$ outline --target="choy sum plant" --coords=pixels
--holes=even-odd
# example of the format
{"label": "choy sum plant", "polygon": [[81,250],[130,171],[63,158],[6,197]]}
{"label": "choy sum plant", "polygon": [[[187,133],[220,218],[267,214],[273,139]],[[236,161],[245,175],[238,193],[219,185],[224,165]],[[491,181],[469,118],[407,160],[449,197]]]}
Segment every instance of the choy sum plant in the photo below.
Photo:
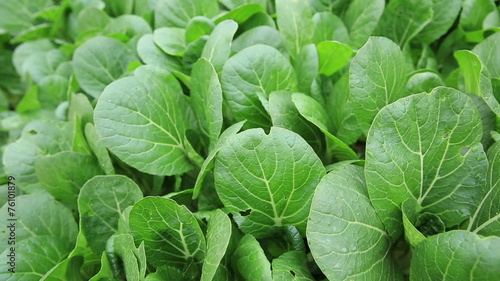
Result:
{"label": "choy sum plant", "polygon": [[206,281],[364,280],[369,281],[500,280],[500,133],[500,22],[499,1],[483,0],[133,0],[1,0],[0,5],[0,207],[0,279],[31,281],[199,280]]}

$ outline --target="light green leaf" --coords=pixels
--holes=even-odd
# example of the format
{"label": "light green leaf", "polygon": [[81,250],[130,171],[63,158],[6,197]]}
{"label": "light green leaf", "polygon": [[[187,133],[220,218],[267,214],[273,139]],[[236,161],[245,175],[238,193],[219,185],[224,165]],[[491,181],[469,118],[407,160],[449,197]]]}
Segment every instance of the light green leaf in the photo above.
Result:
{"label": "light green leaf", "polygon": [[[323,165],[310,146],[298,135],[285,129],[273,127],[267,136],[262,129],[253,129],[245,131],[228,140],[216,157],[215,168],[215,181],[217,192],[221,200],[230,212],[242,231],[260,238],[272,235],[272,230],[279,226],[292,225],[296,226],[300,231],[305,232],[306,220],[309,212],[310,200],[313,190],[325,172]],[[283,185],[284,181],[291,184]]]}
{"label": "light green leaf", "polygon": [[0,2],[0,28],[4,29],[8,32],[13,35],[17,35],[24,30],[34,25],[36,13],[45,8],[53,5],[52,0],[4,0]]}
{"label": "light green leaf", "polygon": [[43,78],[40,82],[40,86],[38,95],[40,102],[44,108],[48,109],[51,108],[55,108],[62,102],[66,100],[67,93],[69,84],[68,85],[68,80],[66,77],[59,75],[48,75]]}
{"label": "light green leaf", "polygon": [[215,27],[203,49],[202,56],[204,58],[210,62],[219,74],[221,70],[225,63],[228,59],[230,55],[231,49],[231,44],[233,37],[236,32],[238,25],[235,21],[231,20],[227,20],[220,23]]}
{"label": "light green leaf", "polygon": [[497,32],[489,37],[481,43],[475,46],[472,50],[473,53],[477,55],[482,62],[484,66],[488,71],[491,77],[500,78],[500,56],[499,52],[497,52],[500,47],[500,32]]}
{"label": "light green leaf", "polygon": [[156,29],[153,34],[153,39],[156,45],[168,55],[177,56],[183,56],[186,49],[185,34],[185,30],[181,28],[169,27],[161,27],[163,28]]}
{"label": "light green leaf", "polygon": [[215,156],[224,146],[227,141],[235,136],[238,132],[244,125],[245,121],[241,121],[241,122],[234,124],[228,128],[222,133],[217,141],[210,150],[209,154],[203,163],[199,173],[194,187],[193,194],[193,199],[196,199],[200,193],[204,180],[208,173],[213,169]]}
{"label": "light green leaf", "polygon": [[208,223],[208,227],[206,239],[207,239],[207,248],[206,257],[203,264],[202,275],[200,280],[205,281],[209,281],[213,280],[217,270],[219,267],[222,259],[225,255],[231,238],[231,234],[232,230],[231,221],[227,215],[219,209],[216,209],[212,215]]}
{"label": "light green leaf", "polygon": [[134,204],[138,201],[143,198],[141,191],[137,184],[127,177],[119,175],[114,176],[97,176],[87,181],[82,188],[78,198],[78,208],[81,222],[81,226],[89,245],[96,254],[99,254],[105,250],[106,242],[110,236],[118,232],[118,221],[124,209]]}
{"label": "light green leaf", "polygon": [[32,78],[35,83],[40,83],[44,77],[52,74],[56,74],[58,66],[64,62],[67,61],[67,57],[60,50],[56,49],[49,50],[42,52],[37,52],[34,54],[25,54],[25,51],[31,51],[30,48],[35,48],[39,45],[35,45],[25,49],[19,53],[15,50],[13,59],[14,61],[19,58],[17,57],[22,55],[26,55],[25,59],[20,61],[22,62],[21,69],[16,69],[21,76],[23,78],[27,80]]}
{"label": "light green leaf", "polygon": [[417,220],[422,208],[415,199],[411,198],[403,202],[401,207],[402,213],[403,223],[404,229],[404,233],[406,241],[414,248],[419,244],[425,240],[426,238],[417,228],[415,224]]}
{"label": "light green leaf", "polygon": [[302,252],[298,251],[290,251],[277,258],[272,261],[272,269],[273,281],[310,281],[314,280],[314,279],[308,269],[307,262],[306,264],[307,259],[306,255]]}
{"label": "light green leaf", "polygon": [[317,44],[324,41],[328,41],[332,40],[347,44],[349,41],[349,36],[348,31],[342,20],[338,17],[330,12],[321,12],[319,13],[315,13],[313,17],[314,25],[314,30],[313,43]]}
{"label": "light green leaf", "polygon": [[222,106],[222,89],[216,71],[211,63],[204,58],[201,58],[193,67],[191,78],[191,100],[193,107],[193,109],[199,123],[199,126],[202,131],[209,139],[212,144],[218,140],[223,125]]}
{"label": "light green leaf", "polygon": [[196,16],[204,16],[210,18],[216,16],[219,10],[217,0],[157,0],[155,12],[154,16],[156,28],[163,27],[172,27],[185,28],[190,20]]}
{"label": "light green leaf", "polygon": [[291,96],[294,103],[301,116],[319,128],[326,136],[327,150],[331,157],[333,157],[339,160],[345,160],[358,159],[357,153],[352,150],[348,145],[330,133],[333,125],[328,113],[322,105],[312,98],[306,95],[299,93],[295,93]]}
{"label": "light green leaf", "polygon": [[101,266],[99,272],[90,279],[89,281],[115,281],[113,272],[111,268],[109,260],[105,252],[103,252],[101,256],[101,258],[100,262]]}
{"label": "light green leaf", "polygon": [[66,258],[71,248],[71,242],[56,236],[33,236],[16,243],[16,248],[15,253],[16,257],[15,268],[15,273],[13,274],[7,271],[10,266],[8,265],[10,249],[6,249],[0,256],[0,279],[7,280],[38,280],[48,271],[53,267]]}
{"label": "light green leaf", "polygon": [[150,65],[161,67],[169,71],[182,71],[182,65],[180,59],[177,57],[168,55],[163,52],[154,42],[154,38],[152,34],[146,34],[140,38],[137,44],[137,51],[139,56],[144,63]]}
{"label": "light green leaf", "polygon": [[186,101],[179,83],[171,74],[153,66],[143,66],[135,70],[135,76],[121,79],[108,86],[101,96],[95,108],[94,121],[98,133],[110,151],[127,164],[141,171],[157,175],[170,175],[181,174],[191,169],[192,165],[185,154],[184,133],[193,123],[193,115]]}
{"label": "light green leaf", "polygon": [[429,71],[423,71],[415,73],[410,76],[406,85],[406,95],[409,95],[419,93],[426,92],[430,93],[433,89],[439,86],[444,86],[444,83],[440,76],[437,73]]}
{"label": "light green leaf", "polygon": [[188,44],[197,40],[201,37],[205,35],[210,35],[215,26],[213,21],[210,19],[205,17],[199,16],[195,16],[197,17],[192,18],[188,23],[185,30],[185,40]]}
{"label": "light green leaf", "polygon": [[374,34],[384,36],[395,42],[402,47],[411,40],[430,23],[433,17],[433,7],[432,9],[433,0],[394,0],[389,2],[389,3],[385,9],[375,30]]}
{"label": "light green leaf", "polygon": [[488,171],[486,177],[488,191],[479,203],[477,209],[471,219],[468,229],[473,231],[478,234],[485,236],[491,236],[493,235],[500,236],[500,175],[498,172],[500,165],[500,143],[497,142],[489,149],[487,154],[489,163]]}
{"label": "light green leaf", "polygon": [[50,40],[46,39],[40,39],[38,40],[24,43],[18,46],[14,51],[12,59],[12,62],[18,74],[22,75],[27,67],[25,66],[25,62],[30,60],[30,57],[39,56],[43,56],[45,52],[52,50],[55,48],[53,44]]}
{"label": "light green leaf", "polygon": [[425,44],[429,44],[440,38],[442,36],[451,28],[457,17],[461,9],[462,0],[442,1],[444,0],[432,0],[432,6],[433,16],[430,22],[419,32],[417,37],[415,37],[415,41],[421,42]]}
{"label": "light green leaf", "polygon": [[33,185],[38,183],[35,173],[35,163],[37,159],[47,155],[53,155],[61,151],[72,150],[72,124],[46,120],[48,121],[34,121],[25,126],[20,139],[15,142],[8,145],[5,149],[3,156],[3,163],[6,175],[15,175],[17,183],[24,192],[31,192],[38,188]]}
{"label": "light green leaf", "polygon": [[233,265],[238,272],[243,276],[244,280],[250,281],[251,280],[272,281],[271,270],[271,265],[267,259],[264,252],[256,239],[251,235],[247,233],[240,241],[232,257]]}
{"label": "light green leaf", "polygon": [[349,95],[348,105],[357,120],[362,131],[366,134],[376,114],[382,107],[395,101],[404,96],[405,93],[404,88],[406,84],[406,73],[404,64],[405,60],[403,54],[397,45],[389,39],[381,37],[371,37],[368,41],[358,52],[352,60],[349,71],[350,97]]}
{"label": "light green leaf", "polygon": [[356,49],[364,45],[375,29],[379,20],[381,17],[385,7],[385,1],[381,0],[353,0],[350,4],[343,18],[343,20],[349,32],[350,41],[349,45]]}
{"label": "light green leaf", "polygon": [[[31,238],[38,237],[57,237],[57,239],[67,241],[69,248],[76,241],[77,231],[77,225],[70,210],[47,194],[40,193],[36,194],[23,195],[15,197],[15,206],[4,205],[0,210],[0,217],[5,224],[4,231],[0,232],[0,239],[5,242],[0,245],[0,252],[12,247],[8,244],[10,232],[7,226],[10,222],[15,223],[16,245],[21,241]],[[15,217],[9,217],[9,207],[15,209]],[[13,218],[18,219],[15,221],[8,221]],[[72,249],[68,248],[67,254]],[[18,256],[16,261],[20,261]]]}
{"label": "light green leaf", "polygon": [[109,155],[108,151],[97,134],[95,127],[90,123],[85,124],[85,137],[87,141],[89,146],[96,157],[100,167],[106,175],[111,175],[115,174],[114,166]]}
{"label": "light green leaf", "polygon": [[370,201],[367,192],[362,168],[354,165],[343,165],[334,170],[324,177],[315,191],[307,228],[308,243],[314,258],[319,267],[329,280],[403,280],[402,275],[392,259],[390,254],[391,240]]}
{"label": "light green leaf", "polygon": [[286,54],[286,49],[284,45],[283,40],[278,30],[272,27],[265,25],[255,27],[243,33],[234,40],[232,47],[233,51],[238,52],[248,47],[259,44],[271,46],[279,51],[283,54]]}
{"label": "light green leaf", "polygon": [[45,156],[35,161],[35,170],[37,178],[44,189],[57,199],[67,202],[76,207],[78,195],[82,186],[90,179],[95,176],[102,173],[98,163],[94,157],[89,155],[71,151],[63,151],[49,156]]}
{"label": "light green leaf", "polygon": [[81,34],[85,33],[90,32],[102,31],[108,25],[111,20],[109,16],[103,10],[96,7],[87,7],[80,12],[77,16],[77,21],[76,21],[78,33]]}
{"label": "light green leaf", "polygon": [[158,267],[155,273],[148,274],[144,281],[162,281],[166,280],[173,281],[185,281],[183,271],[177,268],[169,266],[161,266],[159,267]]}
{"label": "light green leaf", "polygon": [[244,23],[250,18],[254,15],[265,12],[264,8],[260,5],[256,3],[252,3],[254,4],[248,4],[241,6],[226,13],[224,13],[217,17],[215,20],[216,24],[226,20],[233,20],[239,24],[243,24]]}
{"label": "light green leaf", "polygon": [[[147,22],[143,18],[136,15],[130,15],[126,14],[128,15],[123,15],[116,18],[111,21],[106,27],[104,31],[105,34],[122,34],[126,35],[131,38],[136,37],[136,38],[153,32],[151,28]],[[134,49],[137,46],[133,45]],[[131,41],[135,41],[133,38]]]}
{"label": "light green leaf", "polygon": [[297,57],[303,46],[310,44],[312,41],[314,33],[314,22],[312,19],[312,14],[307,0],[276,0],[277,23],[285,44],[292,58]]}
{"label": "light green leaf", "polygon": [[414,251],[410,269],[410,280],[415,281],[427,281],[452,279],[459,280],[465,277],[470,280],[495,280],[500,274],[500,269],[497,264],[500,264],[500,237],[494,237],[482,238],[468,231],[457,230],[448,232],[434,236],[428,238],[417,247]]}
{"label": "light green leaf", "polygon": [[102,37],[98,36],[91,39],[76,49],[73,58],[73,64],[75,76],[83,90],[95,98],[98,98],[106,86],[112,82],[118,79],[125,73],[130,62],[136,60],[135,56],[129,48],[123,43],[115,39],[107,37]]}
{"label": "light green leaf", "polygon": [[136,203],[132,209],[129,218],[129,225],[136,244],[144,242],[148,264],[154,267],[165,265],[171,265],[182,268],[192,259],[197,262],[202,262],[205,256],[206,247],[205,238],[196,219],[190,211],[184,206],[180,206],[174,201],[169,199],[153,197],[148,197]]}
{"label": "light green leaf", "polygon": [[267,0],[220,0],[218,1],[230,10],[232,10],[238,7],[249,4],[254,3],[255,3],[259,4],[262,8],[266,8],[267,6]]}
{"label": "light green leaf", "polygon": [[294,68],[297,75],[298,83],[298,88],[300,92],[307,93],[311,93],[314,80],[319,74],[319,57],[318,52],[314,44],[310,44],[305,46],[304,46],[295,61]]}
{"label": "light green leaf", "polygon": [[474,104],[467,96],[451,88],[438,87],[430,94],[425,93],[409,96],[383,108],[376,117],[367,138],[365,174],[368,190],[374,206],[391,236],[397,239],[402,233],[401,204],[408,199],[413,198],[423,207],[423,211],[438,215],[448,228],[459,224],[470,216],[485,193],[484,183],[488,163],[480,142],[482,134],[481,120]]}
{"label": "light green leaf", "polygon": [[284,128],[292,131],[298,134],[308,142],[317,153],[323,149],[325,145],[323,141],[324,137],[319,129],[305,118],[301,116],[292,99],[292,93],[283,91],[272,92],[269,98],[269,112],[274,126]]}
{"label": "light green leaf", "polygon": [[350,61],[353,51],[349,46],[338,42],[332,41],[325,41],[317,44],[317,49],[319,57],[319,73],[329,76],[341,69]]}
{"label": "light green leaf", "polygon": [[146,268],[146,256],[145,251],[144,242],[140,243],[139,247],[135,248],[134,239],[130,234],[119,234],[111,236],[108,241],[106,247],[106,251],[108,255],[121,257],[120,258],[123,263],[123,266],[125,273],[126,280],[142,280],[145,278]]}
{"label": "light green leaf", "polygon": [[271,122],[270,118],[259,100],[259,93],[267,98],[270,93],[277,90],[295,90],[297,86],[297,79],[294,70],[287,59],[274,48],[264,45],[254,45],[239,52],[230,58],[224,66],[221,76],[221,81],[224,97],[236,120],[242,121],[246,119],[249,126],[263,126],[268,127]]}

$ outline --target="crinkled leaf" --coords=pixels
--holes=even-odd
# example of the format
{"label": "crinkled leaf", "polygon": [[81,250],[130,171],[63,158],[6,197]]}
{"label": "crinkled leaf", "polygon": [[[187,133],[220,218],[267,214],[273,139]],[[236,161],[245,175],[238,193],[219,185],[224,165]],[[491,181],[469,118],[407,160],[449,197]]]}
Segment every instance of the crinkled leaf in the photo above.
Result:
{"label": "crinkled leaf", "polygon": [[178,267],[183,268],[189,260],[193,259],[198,262],[202,262],[205,257],[206,247],[205,238],[196,219],[190,211],[184,206],[180,206],[174,201],[169,199],[154,197],[148,197],[137,202],[131,210],[129,218],[129,227],[136,243],[137,244],[144,242],[146,253],[147,261],[151,266],[156,267],[163,265],[172,265]]}
{"label": "crinkled leaf", "polygon": [[462,279],[466,277],[471,280],[494,280],[500,276],[500,257],[498,254],[500,251],[500,237],[494,237],[482,238],[470,232],[458,230],[459,231],[452,231],[437,235],[428,238],[417,246],[413,253],[410,269],[410,280],[415,281],[424,281],[452,279],[457,280]]}
{"label": "crinkled leaf", "polygon": [[181,174],[191,169],[192,165],[185,154],[184,133],[191,125],[193,116],[183,94],[179,83],[171,74],[153,66],[143,66],[135,70],[135,76],[121,79],[109,85],[103,93],[96,105],[94,119],[96,130],[110,151],[126,163],[141,171],[157,175],[168,175]]}
{"label": "crinkled leaf", "polygon": [[132,51],[123,43],[115,39],[107,37],[94,37],[79,47],[75,52],[73,58],[73,63],[75,75],[81,87],[89,94],[95,98],[98,98],[106,86],[112,82],[118,79],[125,73],[130,62],[137,60]]}
{"label": "crinkled leaf", "polygon": [[438,87],[431,94],[423,93],[404,98],[383,108],[374,120],[367,139],[365,172],[368,190],[373,204],[391,236],[397,239],[402,233],[401,204],[408,199],[413,198],[423,207],[423,211],[435,214],[440,217],[447,227],[456,226],[472,214],[485,192],[485,175],[488,163],[480,142],[482,134],[481,120],[474,104],[467,96],[451,88]]}
{"label": "crinkled leaf", "polygon": [[124,209],[142,199],[142,192],[135,182],[124,176],[118,175],[114,176],[96,176],[85,183],[81,190],[78,200],[78,208],[80,215],[81,227],[88,241],[89,245],[96,254],[99,254],[105,250],[106,242],[110,236],[118,232],[118,221]]}
{"label": "crinkled leaf", "polygon": [[276,227],[287,225],[295,225],[300,231],[304,232],[313,190],[325,172],[324,168],[320,160],[309,145],[297,134],[282,128],[272,127],[270,132],[267,136],[262,129],[253,129],[245,131],[228,140],[216,157],[215,168],[215,181],[217,192],[221,200],[233,216],[243,232],[252,234],[257,237],[264,237],[272,235],[271,231]]}
{"label": "crinkled leaf", "polygon": [[363,280],[403,280],[402,275],[392,259],[390,254],[391,240],[371,203],[367,192],[362,167],[350,165],[344,165],[331,172],[322,179],[315,192],[308,221],[307,232],[308,242],[315,261],[329,280],[346,280],[350,279]]}
{"label": "crinkled leaf", "polygon": [[224,97],[235,118],[240,121],[247,119],[248,125],[255,126],[263,126],[268,127],[271,122],[270,118],[259,100],[259,93],[267,98],[270,93],[277,90],[295,90],[297,86],[297,81],[295,73],[287,58],[286,58],[274,48],[264,45],[254,45],[239,52],[230,58],[224,66],[221,76],[221,81]]}

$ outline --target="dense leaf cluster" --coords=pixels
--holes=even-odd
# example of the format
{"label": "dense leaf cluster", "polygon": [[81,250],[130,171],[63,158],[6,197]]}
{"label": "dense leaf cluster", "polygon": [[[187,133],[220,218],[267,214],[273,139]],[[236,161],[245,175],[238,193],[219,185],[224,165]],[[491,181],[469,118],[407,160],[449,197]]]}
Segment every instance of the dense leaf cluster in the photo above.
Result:
{"label": "dense leaf cluster", "polygon": [[[492,0],[122,0],[1,0],[0,5],[0,140],[2,160],[0,167],[0,222],[8,222],[7,185],[16,184],[16,273],[9,272],[8,255],[12,251],[7,243],[0,242],[0,280],[221,280],[500,280],[500,138],[497,121],[500,116],[500,3]],[[7,241],[8,232],[0,231],[0,241]]]}

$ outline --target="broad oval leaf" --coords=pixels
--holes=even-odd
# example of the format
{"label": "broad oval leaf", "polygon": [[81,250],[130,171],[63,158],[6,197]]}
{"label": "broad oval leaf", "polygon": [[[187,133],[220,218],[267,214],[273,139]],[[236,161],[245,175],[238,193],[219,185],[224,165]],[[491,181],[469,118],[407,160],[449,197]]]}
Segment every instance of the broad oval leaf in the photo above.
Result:
{"label": "broad oval leaf", "polygon": [[182,64],[179,57],[172,56],[168,55],[161,50],[154,42],[154,36],[151,34],[146,34],[141,37],[137,43],[137,51],[139,56],[144,63],[149,65],[153,65],[161,67],[166,70],[172,71],[173,70],[178,71],[182,71]]}
{"label": "broad oval leaf", "polygon": [[148,197],[141,200],[135,204],[130,213],[129,220],[129,227],[137,245],[144,242],[148,264],[154,267],[158,267],[162,265],[170,265],[182,268],[192,259],[200,263],[205,257],[206,245],[205,238],[195,217],[185,206],[178,205],[175,201],[166,198]]}
{"label": "broad oval leaf", "polygon": [[462,0],[440,1],[442,0],[432,0],[432,18],[430,22],[419,32],[417,37],[415,37],[415,41],[422,42],[426,44],[429,44],[440,38],[442,36],[449,30],[455,21],[461,9]]}
{"label": "broad oval leaf", "polygon": [[474,232],[484,236],[489,236],[491,235],[500,236],[500,173],[498,173],[500,166],[500,143],[498,142],[489,148],[487,155],[489,162],[488,171],[486,178],[488,191],[478,205],[478,207],[474,215],[471,219],[469,230],[473,230]]}
{"label": "broad oval leaf", "polygon": [[235,118],[240,121],[245,120],[252,126],[262,126],[269,127],[271,122],[270,117],[262,105],[258,95],[267,98],[271,92],[279,90],[295,90],[297,87],[297,79],[293,68],[290,64],[289,60],[283,56],[280,52],[270,46],[262,45],[254,45],[239,52],[228,60],[224,66],[221,76],[221,81],[224,97]]}
{"label": "broad oval leaf", "polygon": [[317,49],[319,57],[319,73],[329,76],[341,69],[350,61],[353,51],[349,46],[338,42],[332,41],[325,41],[317,44]]}
{"label": "broad oval leaf", "polygon": [[413,198],[423,207],[423,211],[438,215],[447,227],[455,226],[470,216],[485,192],[484,183],[488,163],[481,144],[482,128],[480,117],[472,100],[465,95],[451,88],[438,87],[430,94],[424,93],[410,96],[387,106],[380,111],[374,121],[367,138],[365,175],[369,193],[373,204],[391,236],[397,239],[402,233],[402,226],[401,204],[408,199]]}
{"label": "broad oval leaf", "polygon": [[358,166],[344,165],[331,172],[322,179],[315,192],[308,222],[307,231],[308,242],[315,261],[329,280],[403,280],[402,275],[390,255],[391,240],[371,203],[367,192],[362,168]]}
{"label": "broad oval leaf", "polygon": [[73,66],[76,78],[83,90],[95,98],[98,98],[108,84],[118,79],[126,72],[130,62],[136,60],[134,53],[123,43],[113,38],[98,36],[87,41],[76,50],[73,57]]}
{"label": "broad oval leaf", "polygon": [[391,103],[404,96],[405,92],[404,90],[406,83],[405,62],[404,55],[396,44],[387,38],[381,37],[371,37],[368,41],[358,52],[351,62],[349,73],[350,95],[348,99],[348,104],[356,118],[362,131],[366,134],[374,117],[380,109],[386,105]]}
{"label": "broad oval leaf", "polygon": [[209,18],[216,16],[219,10],[217,0],[157,0],[154,17],[156,28],[163,27],[172,27],[185,28],[190,20],[196,16],[205,16]]}
{"label": "broad oval leaf", "polygon": [[125,176],[119,175],[113,175],[111,176],[97,176],[87,181],[82,188],[78,198],[78,209],[80,216],[81,229],[84,232],[90,247],[96,254],[100,254],[105,250],[106,242],[110,236],[118,232],[118,221],[124,209],[142,199],[142,192],[135,182]]}
{"label": "broad oval leaf", "polygon": [[109,85],[98,100],[95,110],[94,119],[96,130],[112,153],[129,165],[141,171],[157,175],[168,175],[181,174],[191,169],[192,165],[185,154],[185,130],[191,127],[193,115],[186,101],[179,83],[171,74],[153,66],[143,66],[135,70],[135,76],[121,79]]}
{"label": "broad oval leaf", "polygon": [[470,232],[461,230],[457,230],[444,233],[430,237],[418,245],[414,250],[410,268],[410,280],[414,281],[453,280],[459,280],[465,277],[469,280],[496,280],[500,275],[500,257],[498,254],[500,251],[500,237],[495,236],[484,238]]}
{"label": "broad oval leaf", "polygon": [[285,44],[292,58],[297,57],[303,46],[307,45],[311,43],[314,35],[314,22],[312,18],[312,13],[309,4],[307,0],[295,0],[291,1],[287,0],[276,0],[277,23]]}
{"label": "broad oval leaf", "polygon": [[350,44],[353,48],[359,48],[364,45],[375,29],[380,18],[381,17],[385,7],[385,0],[355,0],[350,3],[349,7],[343,16],[343,20],[349,32]]}
{"label": "broad oval leaf", "polygon": [[187,46],[185,40],[185,30],[181,28],[169,27],[163,27],[155,30],[153,34],[153,39],[155,44],[162,50],[167,54],[173,56],[183,56]]}
{"label": "broad oval leaf", "polygon": [[243,232],[251,234],[258,238],[270,236],[272,230],[279,226],[294,225],[303,233],[305,229],[312,193],[325,171],[321,161],[310,146],[297,134],[282,128],[272,127],[270,132],[267,136],[262,129],[253,129],[245,131],[228,140],[216,157],[215,168],[215,181],[217,192],[221,200],[233,216]]}

